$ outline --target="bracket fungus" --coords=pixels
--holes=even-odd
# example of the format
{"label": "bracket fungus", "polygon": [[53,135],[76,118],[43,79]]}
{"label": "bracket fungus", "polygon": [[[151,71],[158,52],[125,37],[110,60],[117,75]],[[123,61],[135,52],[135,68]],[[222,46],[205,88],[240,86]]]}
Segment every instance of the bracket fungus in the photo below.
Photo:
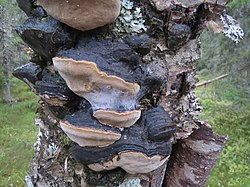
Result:
{"label": "bracket fungus", "polygon": [[78,47],[78,49],[60,51],[57,56],[52,59],[55,67],[66,82],[69,88],[77,95],[84,98],[89,101],[93,109],[94,117],[104,124],[107,125],[120,128],[132,126],[140,117],[141,111],[137,109],[138,101],[147,94],[156,90],[160,90],[162,86],[166,81],[167,76],[150,71],[150,68],[139,65],[140,59],[138,54],[126,44],[122,41],[116,41],[104,40],[101,42],[97,41],[85,42]]}
{"label": "bracket fungus", "polygon": [[65,82],[59,75],[54,73],[53,70],[50,70],[46,68],[40,73],[40,79],[35,82],[35,86],[34,87],[36,91],[36,93],[42,100],[47,107],[54,116],[60,119],[64,118],[64,116],[70,113],[74,112],[76,106],[77,107],[82,99],[71,91],[67,86]]}
{"label": "bracket fungus", "polygon": [[131,126],[139,119],[141,115],[141,111],[140,110],[136,110],[123,112],[119,112],[107,110],[98,110],[93,113],[93,116],[97,119],[103,124],[109,125],[114,127],[123,128],[125,127],[126,128]]}
{"label": "bracket fungus", "polygon": [[[175,126],[171,121],[168,114],[164,110],[162,107],[156,107],[142,113],[142,117],[132,126],[123,130],[121,138],[114,143],[108,146],[102,147],[86,147],[76,146],[72,149],[72,153],[76,159],[89,166],[93,170],[97,171],[106,170],[110,170],[115,168],[120,167],[132,174],[137,173],[147,173],[157,168],[167,161],[172,149],[172,137],[175,130]],[[151,120],[152,115],[157,117]]]}
{"label": "bracket fungus", "polygon": [[[130,107],[125,103],[124,99],[129,100],[135,100],[135,96],[139,91],[140,87],[137,83],[133,83],[127,82],[119,77],[113,76],[99,70],[96,64],[93,62],[83,60],[79,61],[73,60],[74,59],[54,57],[52,60],[54,65],[66,82],[68,86],[72,91],[78,95],[87,99],[92,105],[93,109],[110,107],[111,109],[119,102],[124,108],[129,109]],[[114,97],[113,101],[109,101],[108,97],[106,96],[112,93]],[[102,104],[98,103],[98,105],[94,102],[101,100]],[[121,98],[117,102],[116,98]],[[99,92],[97,96],[94,93]]]}
{"label": "bracket fungus", "polygon": [[88,167],[93,170],[96,171],[111,170],[116,168],[119,167],[123,168],[126,172],[131,174],[144,173],[148,173],[158,168],[159,167],[168,160],[169,156],[166,157],[158,155],[155,155],[151,157],[139,152],[128,151],[126,152],[121,152],[117,155],[112,158],[112,160],[106,162],[90,164]]}
{"label": "bracket fungus", "polygon": [[[103,72],[109,75],[117,77],[121,79],[134,85],[140,85],[133,89],[140,89],[136,96],[137,101],[146,95],[153,92],[162,90],[167,81],[168,73],[165,68],[165,74],[158,74],[158,72],[153,71],[149,68],[147,64],[142,63],[143,60],[141,56],[137,51],[142,48],[138,46],[134,49],[135,46],[130,46],[128,41],[119,40],[101,39],[102,40],[87,38],[82,38],[77,44],[75,49],[63,50],[59,52],[56,56],[61,58],[65,58],[72,59],[76,61],[82,61],[82,60],[95,63],[99,71]],[[126,101],[128,104],[129,100]],[[118,110],[123,110],[122,108]]]}
{"label": "bracket fungus", "polygon": [[67,1],[63,0],[38,0],[37,2],[45,9],[47,13],[53,17],[61,22],[66,24],[76,29],[83,31],[90,30],[95,28],[100,27],[113,22],[117,18],[120,13],[121,4],[119,0],[71,0]]}
{"label": "bracket fungus", "polygon": [[67,26],[63,24],[51,17],[44,18],[42,19],[38,17],[29,17],[22,25],[17,27],[16,30],[17,33],[22,39],[24,41],[38,54],[45,58],[50,60],[60,49],[69,48],[73,46],[75,42],[76,36],[73,30]]}
{"label": "bracket fungus", "polygon": [[16,68],[13,73],[14,76],[19,79],[25,81],[25,82],[30,84],[30,86],[36,84],[34,83],[40,79],[42,70],[41,67],[33,63],[30,62],[26,64],[21,66],[21,67]]}
{"label": "bracket fungus", "polygon": [[[134,108],[136,100],[136,95],[139,91],[140,87],[138,84],[134,83],[127,82],[120,78],[115,76],[109,75],[104,72],[100,71],[95,63],[83,60],[79,61],[76,61],[72,59],[55,57],[53,60],[54,65],[57,69],[66,82],[68,86],[73,92],[82,97],[86,99],[91,103],[93,110],[95,110],[94,115],[101,123],[117,127],[128,127],[132,125],[139,119],[140,115],[140,111],[134,110],[127,112],[117,112],[112,110],[116,109],[123,108],[127,110],[131,109],[131,104]],[[99,109],[109,109],[107,110],[97,110]]]}
{"label": "bracket fungus", "polygon": [[83,146],[98,146],[100,147],[109,145],[120,139],[121,135],[120,131],[118,129],[103,125],[91,117],[90,111],[79,111],[75,113],[74,114],[65,116],[64,120],[60,120],[60,125],[63,131],[67,134],[70,139],[78,144],[78,145]]}

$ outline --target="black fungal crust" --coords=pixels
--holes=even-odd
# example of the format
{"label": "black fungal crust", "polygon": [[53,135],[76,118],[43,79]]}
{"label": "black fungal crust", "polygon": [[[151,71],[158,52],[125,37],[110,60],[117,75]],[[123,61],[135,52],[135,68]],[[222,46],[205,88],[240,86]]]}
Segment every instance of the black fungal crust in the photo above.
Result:
{"label": "black fungal crust", "polygon": [[57,74],[53,73],[48,69],[43,69],[39,66],[33,63],[28,63],[24,65],[15,69],[13,75],[17,78],[23,81],[34,89],[35,93],[43,99],[52,113],[56,117],[60,119],[64,118],[65,115],[74,113],[78,109],[80,110],[84,108],[90,108],[90,105],[85,99],[78,96],[71,91],[67,86],[64,80]]}
{"label": "black fungal crust", "polygon": [[70,48],[71,46],[72,48],[75,43],[75,39],[76,39],[74,31],[68,27],[62,24],[58,21],[51,17],[43,17],[45,18],[37,17],[30,17],[23,25],[16,27],[16,31],[21,38],[22,38],[24,42],[28,44],[36,53],[40,55],[44,58],[48,60],[51,60],[52,56],[53,58],[57,52],[61,49]]}
{"label": "black fungal crust", "polygon": [[[47,103],[50,110],[57,118],[62,119],[66,114],[70,114],[74,112],[77,108],[77,107],[83,98],[81,98],[73,93],[67,86],[64,80],[57,74],[53,73],[49,70],[48,69],[44,69],[41,76],[41,80],[39,80],[35,82],[35,86],[36,94],[43,98],[46,94],[46,97],[49,99],[44,101]],[[55,98],[63,103],[61,106],[56,106],[50,103],[49,100],[53,98]],[[86,102],[85,101],[85,105],[90,106],[90,104]]]}
{"label": "black fungal crust", "polygon": [[166,44],[169,49],[176,50],[180,49],[180,48],[188,42],[191,36],[192,32],[190,27],[184,24],[179,24],[175,23],[170,25],[169,26],[166,33]]}
{"label": "black fungal crust", "polygon": [[30,83],[35,84],[35,82],[41,79],[41,77],[42,69],[37,65],[33,63],[28,63],[24,65],[15,69],[13,73],[13,75],[17,78],[21,80],[25,80],[25,79],[30,82]]}
{"label": "black fungal crust", "polygon": [[137,83],[140,85],[141,89],[137,96],[138,101],[147,94],[154,92],[160,92],[163,87],[166,83],[167,79],[167,69],[165,69],[164,73],[159,73],[151,70],[147,64],[143,64],[140,55],[136,51],[132,49],[133,47],[140,51],[140,42],[132,44],[127,38],[126,42],[131,44],[132,48],[122,40],[112,41],[108,39],[104,40],[93,40],[83,39],[76,47],[76,49],[62,50],[56,55],[63,58],[71,58],[74,60],[83,60],[90,61],[96,63],[98,68],[102,71],[110,75],[113,75],[121,78],[128,82]]}
{"label": "black fungal crust", "polygon": [[61,95],[69,98],[74,96],[74,93],[68,89],[66,84],[64,80],[57,74],[53,73],[48,69],[44,69],[42,72],[42,78],[38,81],[36,83],[36,87],[37,93],[42,94],[47,92]]}
{"label": "black fungal crust", "polygon": [[100,172],[96,172],[91,170],[87,170],[83,171],[86,173],[86,180],[89,185],[106,187],[110,187],[119,186],[123,181],[126,175],[126,172],[120,168],[116,168],[116,169],[108,171],[104,172],[106,171]]}
{"label": "black fungal crust", "polygon": [[[159,107],[158,107],[151,109],[146,112],[143,113],[142,119],[144,120],[143,123],[147,124],[148,130],[147,128],[148,134],[148,136],[149,140],[157,142],[157,141],[161,142],[164,141],[168,141],[172,136],[176,129],[176,127],[173,123],[168,113],[164,112],[166,111],[163,112],[163,108]],[[164,115],[162,114],[165,113]]]}
{"label": "black fungal crust", "polygon": [[146,34],[141,34],[143,35],[133,35],[127,36],[122,40],[134,50],[138,53],[142,55],[142,56],[148,54],[150,52],[152,43],[152,39]]}
{"label": "black fungal crust", "polygon": [[33,91],[45,101],[45,103],[54,116],[58,118],[63,118],[66,114],[70,114],[76,111],[75,107],[81,106],[80,103],[84,103],[80,101],[84,101],[85,107],[90,107],[90,104],[82,98],[76,95],[70,90],[68,88],[64,80],[59,76],[53,73],[47,69],[43,69],[39,66],[31,62],[15,69],[13,75],[17,78],[25,82],[28,86],[32,87]]}
{"label": "black fungal crust", "polygon": [[70,115],[66,115],[64,119],[62,120],[76,127],[83,128],[88,128],[96,130],[108,131],[112,131],[118,133],[120,133],[120,131],[118,128],[114,128],[106,125],[104,125],[100,123],[96,119],[92,117],[92,112],[90,108],[85,110],[80,110],[75,113]]}
{"label": "black fungal crust", "polygon": [[[71,151],[75,158],[77,160],[85,164],[90,164],[108,161],[112,159],[116,155],[121,152],[126,151],[139,152],[144,154],[150,157],[156,155],[166,156],[170,155],[172,147],[172,141],[171,141],[175,128],[171,121],[168,114],[164,110],[163,108],[158,106],[158,107],[151,109],[147,111],[143,112],[142,117],[138,122],[129,128],[122,131],[122,137],[118,141],[113,144],[106,147],[100,147],[102,148],[94,147],[82,147],[77,145],[72,148]],[[156,118],[152,118],[152,116],[157,116]],[[164,130],[162,133],[158,132]]]}
{"label": "black fungal crust", "polygon": [[37,0],[16,0],[18,5],[21,10],[23,10],[28,17],[41,18],[46,17],[47,15],[46,11],[44,10],[42,6],[37,5],[35,1]]}
{"label": "black fungal crust", "polygon": [[159,38],[163,36],[164,36],[164,25],[166,21],[167,12],[165,11],[160,12],[156,11],[154,7],[151,4],[149,0],[142,0],[138,1],[133,1],[135,7],[140,7],[141,9],[142,14],[144,21],[145,19],[145,24],[147,27],[148,28],[146,33],[151,37],[155,38]]}

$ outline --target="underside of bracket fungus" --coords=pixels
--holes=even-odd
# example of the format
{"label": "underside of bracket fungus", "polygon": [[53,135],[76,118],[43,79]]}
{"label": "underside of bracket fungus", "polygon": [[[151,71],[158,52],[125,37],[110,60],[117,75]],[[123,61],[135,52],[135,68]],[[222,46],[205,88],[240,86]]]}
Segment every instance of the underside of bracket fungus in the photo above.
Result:
{"label": "underside of bracket fungus", "polygon": [[95,28],[100,27],[113,22],[118,16],[120,12],[120,0],[67,0],[69,1],[63,0],[38,0],[38,3],[43,6],[47,13],[56,19],[76,29],[83,31],[90,30]]}
{"label": "underside of bracket fungus", "polygon": [[93,112],[93,116],[103,124],[115,127],[124,128],[132,126],[140,117],[141,111],[137,109],[136,110],[139,100],[147,94],[156,90],[160,90],[165,82],[167,72],[163,73],[152,71],[150,67],[139,65],[140,59],[138,54],[122,41],[115,41],[106,40],[102,41],[84,41],[76,50],[66,50],[59,52],[57,56],[52,59],[55,67],[66,82],[68,86],[75,94],[88,100],[92,106]]}
{"label": "underside of bracket fungus", "polygon": [[96,171],[111,170],[116,168],[119,167],[123,168],[126,172],[131,174],[142,173],[148,173],[158,168],[159,167],[168,160],[168,157],[165,157],[157,155],[151,157],[147,156],[140,152],[137,152],[130,151],[126,152],[121,152],[117,155],[112,158],[112,160],[106,162],[91,164],[88,167],[93,170]]}
{"label": "underside of bracket fungus", "polygon": [[[106,108],[111,109],[115,109],[114,106],[118,103],[126,109],[130,108],[125,102],[125,100],[135,100],[136,94],[138,94],[140,87],[137,83],[133,83],[127,82],[120,78],[115,76],[109,75],[106,73],[99,70],[96,63],[83,60],[77,61],[72,59],[56,57],[52,59],[54,65],[66,82],[68,86],[72,91],[78,95],[87,99],[92,105],[93,109],[104,109]],[[104,103],[100,106],[96,106],[94,101],[102,99]],[[113,95],[113,101],[107,101],[107,95]],[[98,92],[98,95],[95,94]],[[96,97],[100,97],[99,99]]]}
{"label": "underside of bracket fungus", "polygon": [[96,171],[109,170],[113,169],[117,167],[121,167],[129,173],[133,174],[138,173],[147,173],[157,168],[167,161],[172,149],[172,137],[176,127],[173,124],[169,116],[162,107],[157,107],[146,111],[142,113],[142,117],[132,126],[123,130],[121,138],[114,143],[108,146],[99,148],[95,147],[83,147],[77,146],[73,148],[72,153],[74,154],[75,158],[87,165],[92,169]]}
{"label": "underside of bracket fungus", "polygon": [[70,139],[78,144],[78,145],[83,146],[98,146],[100,147],[109,145],[120,139],[121,135],[120,131],[117,129],[106,126],[99,123],[94,119],[90,115],[89,111],[85,112],[86,111],[78,111],[78,112],[71,115],[66,116],[64,119],[60,121],[60,125],[63,131],[67,134]]}
{"label": "underside of bracket fungus", "polygon": [[[73,92],[82,97],[86,99],[91,103],[93,110],[95,110],[94,115],[101,123],[117,127],[128,127],[132,125],[139,119],[140,115],[140,111],[136,110],[121,112],[111,111],[114,110],[129,110],[134,108],[136,103],[136,95],[138,94],[140,87],[137,83],[133,83],[127,82],[120,78],[100,71],[95,63],[87,61],[82,60],[80,61],[76,61],[72,59],[55,57],[53,60],[54,65],[57,69],[66,82],[68,86]],[[98,110],[100,109],[109,109],[107,110]]]}
{"label": "underside of bracket fungus", "polygon": [[125,127],[126,128],[131,126],[139,119],[141,115],[141,111],[140,110],[136,110],[123,112],[119,112],[107,110],[98,110],[94,112],[93,115],[96,119],[103,124],[109,125],[114,127],[123,128]]}

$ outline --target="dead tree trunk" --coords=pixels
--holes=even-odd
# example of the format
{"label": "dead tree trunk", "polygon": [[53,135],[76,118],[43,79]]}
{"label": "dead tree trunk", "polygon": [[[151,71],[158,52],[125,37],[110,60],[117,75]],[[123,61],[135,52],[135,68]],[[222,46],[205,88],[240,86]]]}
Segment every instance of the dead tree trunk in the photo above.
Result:
{"label": "dead tree trunk", "polygon": [[10,71],[9,68],[9,63],[7,57],[4,55],[6,55],[3,51],[3,75],[4,79],[5,95],[5,101],[10,105],[12,104],[13,100],[12,96],[11,95],[11,89],[9,71]]}
{"label": "dead tree trunk", "polygon": [[6,23],[4,22],[5,14],[6,11],[4,7],[0,6],[0,25],[1,23],[0,32],[0,39],[1,43],[0,45],[1,51],[0,55],[1,59],[1,64],[2,68],[1,68],[3,76],[4,81],[4,85],[5,101],[10,105],[12,104],[13,100],[11,93],[10,77],[9,75],[11,70],[10,69],[10,63],[8,57],[8,55],[6,54],[9,49],[8,48],[6,45],[6,40],[8,39],[7,34]]}
{"label": "dead tree trunk", "polygon": [[20,8],[24,10],[29,18],[23,25],[17,28],[17,32],[22,38],[34,51],[34,56],[29,63],[15,70],[14,75],[23,80],[41,97],[39,113],[40,117],[35,121],[39,128],[38,139],[35,145],[35,155],[31,165],[29,174],[26,179],[28,186],[149,186],[153,187],[168,186],[204,186],[226,142],[226,138],[215,136],[210,126],[195,119],[201,110],[194,92],[196,82],[194,61],[199,60],[200,48],[198,38],[208,22],[218,23],[227,0],[172,1],[168,0],[121,0],[108,0],[108,7],[106,1],[62,1],[58,0],[50,1],[40,0],[35,4],[30,0],[18,0]]}
{"label": "dead tree trunk", "polygon": [[205,123],[197,122],[199,129],[194,130],[194,132],[187,138],[179,141],[174,145],[173,152],[171,156],[171,160],[169,162],[168,169],[166,177],[166,186],[171,187],[194,186],[205,186],[208,180],[208,178],[214,166],[219,158],[219,154],[222,150],[227,139],[226,137],[220,137],[214,134],[209,126]]}

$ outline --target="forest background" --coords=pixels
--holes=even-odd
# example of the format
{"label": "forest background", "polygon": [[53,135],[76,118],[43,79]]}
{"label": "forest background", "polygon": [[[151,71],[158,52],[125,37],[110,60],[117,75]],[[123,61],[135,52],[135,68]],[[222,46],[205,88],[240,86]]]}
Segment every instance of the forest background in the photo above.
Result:
{"label": "forest background", "polygon": [[[215,34],[209,31],[204,32],[201,37],[202,52],[201,58],[197,63],[197,77],[200,82],[212,79],[224,74],[228,74],[228,76],[222,79],[196,89],[196,95],[199,97],[203,110],[199,118],[210,121],[209,122],[219,135],[229,135],[229,140],[209,180],[208,187],[245,187],[250,186],[250,109],[250,20],[250,0],[235,0],[227,6],[228,10],[227,13],[239,21],[245,33],[244,38],[239,44],[236,44],[221,34]],[[19,10],[15,0],[0,0],[0,186],[26,186],[24,179],[28,172],[29,167],[29,163],[33,155],[33,145],[36,139],[38,129],[34,122],[39,104],[39,98],[31,91],[27,85],[12,76],[12,72],[16,67],[28,62],[30,57],[31,51],[21,40],[15,33],[15,27],[25,21],[26,17],[23,12]]]}

